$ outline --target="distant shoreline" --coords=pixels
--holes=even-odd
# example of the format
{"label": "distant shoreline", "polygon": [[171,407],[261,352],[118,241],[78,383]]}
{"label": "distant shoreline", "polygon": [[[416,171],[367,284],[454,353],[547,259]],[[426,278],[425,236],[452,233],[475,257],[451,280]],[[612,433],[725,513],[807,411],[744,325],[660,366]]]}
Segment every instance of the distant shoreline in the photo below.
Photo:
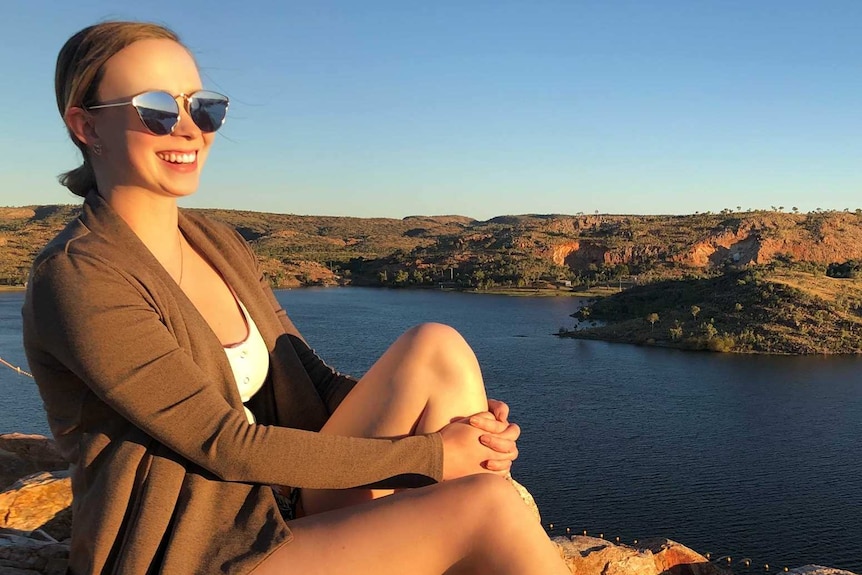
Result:
{"label": "distant shoreline", "polygon": [[320,285],[281,287],[272,289],[277,290],[309,289],[318,288],[326,288],[330,287],[384,289],[418,291],[438,291],[450,293],[463,293],[485,295],[503,295],[513,297],[561,297],[594,298],[605,297],[619,292],[619,288],[613,287],[609,288],[604,286],[577,290],[570,288],[559,289],[555,288],[508,288],[502,287],[486,289],[422,286],[410,286],[398,287],[374,285],[347,285],[330,285],[326,286]]}
{"label": "distant shoreline", "polygon": [[[272,288],[276,290],[310,289],[324,287],[343,287],[347,288],[358,287],[367,287],[375,289],[433,290],[438,291],[493,295],[504,295],[514,297],[575,297],[586,298],[603,297],[617,292],[618,288],[599,287],[581,290],[574,290],[539,288],[496,288],[484,290],[470,289],[419,287],[392,288],[387,286],[353,286],[349,285],[337,286],[300,286],[280,287]],[[16,286],[0,285],[0,292],[22,292],[27,289],[23,286]]]}

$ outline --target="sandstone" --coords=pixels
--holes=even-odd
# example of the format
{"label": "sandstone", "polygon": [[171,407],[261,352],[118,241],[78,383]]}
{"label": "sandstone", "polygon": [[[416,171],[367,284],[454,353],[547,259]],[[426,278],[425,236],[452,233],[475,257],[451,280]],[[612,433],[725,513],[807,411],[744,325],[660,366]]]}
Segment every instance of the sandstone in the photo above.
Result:
{"label": "sandstone", "polygon": [[0,434],[0,489],[4,489],[23,476],[40,471],[53,471],[67,469],[68,465],[59,452],[54,441],[43,436],[17,433]]}
{"label": "sandstone", "polygon": [[0,528],[9,528],[25,531],[31,531],[42,528],[57,539],[62,539],[69,536],[71,524],[70,506],[72,501],[71,484],[68,471],[58,471],[54,472],[42,472],[25,477],[15,483],[0,494]]}
{"label": "sandstone", "polygon": [[0,530],[0,573],[7,575],[64,575],[68,562],[69,548],[68,544],[41,540],[14,532],[10,530]]}
{"label": "sandstone", "polygon": [[56,446],[54,441],[41,435],[16,433],[7,433],[5,434],[0,434],[0,449],[10,452],[25,458],[54,465],[68,466],[68,464],[63,458]]}
{"label": "sandstone", "polygon": [[626,545],[618,545],[606,540],[587,536],[574,536],[570,538],[557,536],[553,539],[571,572],[576,575],[657,575],[662,574],[685,575],[724,575],[728,573],[709,562],[706,558],[694,551],[676,542],[666,539],[649,539],[634,547]]}
{"label": "sandstone", "polygon": [[[32,474],[19,480],[0,493],[0,575],[65,575],[71,532],[71,488],[68,470]],[[604,539],[583,536],[565,537],[560,536],[552,539],[573,575],[729,575],[729,572],[710,562],[702,555],[674,541],[662,538],[643,539],[635,546],[613,543]],[[0,436],[0,463],[12,458],[26,460],[65,463],[57,455],[52,442],[43,437],[8,434]],[[789,571],[790,575],[855,575],[849,571],[807,564]],[[515,480],[512,485],[540,521],[539,511],[531,494]]]}

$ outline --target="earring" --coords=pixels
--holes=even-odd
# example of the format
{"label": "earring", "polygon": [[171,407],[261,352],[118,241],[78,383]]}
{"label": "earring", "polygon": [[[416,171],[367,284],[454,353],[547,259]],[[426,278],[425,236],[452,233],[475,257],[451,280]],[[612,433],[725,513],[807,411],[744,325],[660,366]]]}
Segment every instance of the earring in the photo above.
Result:
{"label": "earring", "polygon": [[94,144],[93,147],[93,151],[95,155],[100,156],[102,153],[102,146],[99,144]]}

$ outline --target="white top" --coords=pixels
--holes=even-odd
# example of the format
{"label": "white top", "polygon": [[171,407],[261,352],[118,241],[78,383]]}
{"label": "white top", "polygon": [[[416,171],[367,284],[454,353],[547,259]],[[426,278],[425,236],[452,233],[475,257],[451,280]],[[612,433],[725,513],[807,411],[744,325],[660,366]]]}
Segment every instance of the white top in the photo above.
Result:
{"label": "white top", "polygon": [[[269,370],[269,354],[265,343],[256,325],[242,302],[237,299],[247,324],[248,334],[244,341],[224,348],[226,354],[231,366],[241,399],[245,403],[262,387]],[[255,423],[254,416],[248,408],[244,407],[248,423]]]}

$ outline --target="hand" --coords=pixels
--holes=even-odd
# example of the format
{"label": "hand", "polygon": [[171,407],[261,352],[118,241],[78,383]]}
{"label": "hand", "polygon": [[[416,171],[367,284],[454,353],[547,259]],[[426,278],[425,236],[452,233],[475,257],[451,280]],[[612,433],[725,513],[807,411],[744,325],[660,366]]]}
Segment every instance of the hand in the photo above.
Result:
{"label": "hand", "polygon": [[505,421],[508,414],[508,406],[504,403],[492,399],[489,403],[489,408],[496,411],[498,416],[491,412],[483,412],[470,417],[469,421],[472,426],[485,432],[479,439],[481,443],[495,452],[493,457],[484,464],[488,470],[498,472],[505,475],[509,474],[513,462],[518,456],[518,450],[516,442],[520,435],[520,427],[516,424]]}
{"label": "hand", "polygon": [[483,472],[492,472],[496,470],[488,468],[487,463],[498,456],[493,449],[482,444],[480,437],[486,434],[482,430],[470,425],[470,418],[461,418],[443,427],[440,431],[443,441],[443,481]]}
{"label": "hand", "polygon": [[509,407],[507,404],[499,400],[488,398],[488,411],[493,414],[496,420],[501,422],[508,423]]}

